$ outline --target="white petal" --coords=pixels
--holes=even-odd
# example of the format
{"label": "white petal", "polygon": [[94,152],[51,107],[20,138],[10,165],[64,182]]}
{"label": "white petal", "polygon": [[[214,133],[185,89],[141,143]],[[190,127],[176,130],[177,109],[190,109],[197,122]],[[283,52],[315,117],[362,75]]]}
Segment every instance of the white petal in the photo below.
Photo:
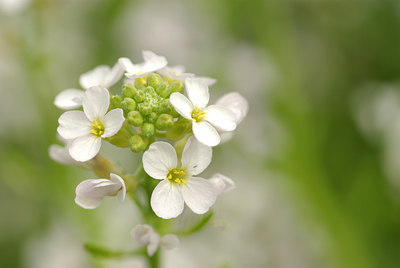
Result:
{"label": "white petal", "polygon": [[83,109],[86,115],[90,121],[94,121],[96,119],[102,120],[107,111],[109,107],[110,102],[110,98],[109,93],[107,89],[102,87],[91,87],[85,92],[85,96],[83,98]]}
{"label": "white petal", "polygon": [[157,251],[160,239],[160,236],[156,233],[154,232],[150,234],[150,237],[149,242],[147,246],[147,252],[149,256],[153,256],[156,251]]}
{"label": "white petal", "polygon": [[223,106],[228,109],[232,111],[235,116],[235,120],[236,124],[239,124],[247,114],[248,112],[249,106],[248,102],[243,96],[236,92],[232,92],[224,95],[221,98],[220,97],[216,103],[218,105]]}
{"label": "white petal", "polygon": [[170,102],[177,112],[181,115],[187,119],[191,120],[191,114],[194,108],[190,100],[183,95],[183,94],[177,92],[170,94]]}
{"label": "white petal", "polygon": [[151,206],[156,215],[159,217],[166,219],[174,218],[178,216],[182,213],[184,206],[184,202],[181,191],[180,187],[176,185],[172,184],[166,179],[162,181],[157,185],[152,194],[151,199]]}
{"label": "white petal", "polygon": [[119,176],[113,173],[110,173],[110,177],[111,181],[112,181],[121,186],[120,190],[118,192],[117,196],[118,200],[122,203],[125,199],[126,195],[126,188],[125,181]]}
{"label": "white petal", "polygon": [[87,134],[89,135],[82,136],[75,139],[71,144],[70,149],[69,147],[69,152],[72,158],[78,161],[84,162],[89,160],[96,156],[100,149],[101,145],[101,138],[99,138],[92,134]]}
{"label": "white petal", "polygon": [[81,75],[79,81],[82,88],[87,89],[94,86],[105,86],[104,84],[104,80],[106,76],[110,73],[110,67],[105,65],[101,65],[92,70],[85,73]]}
{"label": "white petal", "polygon": [[96,208],[101,204],[103,197],[107,196],[111,196],[115,194],[122,186],[107,179],[92,179],[90,180],[86,180],[82,182],[77,186],[76,191],[76,195],[75,202],[80,206],[86,209],[92,209]]}
{"label": "white petal", "polygon": [[222,106],[214,105],[210,105],[212,106],[208,106],[205,110],[206,114],[205,120],[209,122],[219,130],[224,131],[233,131],[236,127],[235,118],[233,112]]}
{"label": "white petal", "polygon": [[122,78],[124,71],[124,69],[120,62],[117,62],[105,77],[103,86],[108,88],[112,86],[116,83]]}
{"label": "white petal", "polygon": [[57,145],[54,144],[49,147],[49,154],[50,158],[57,162],[61,164],[68,165],[75,165],[79,162],[76,161],[69,155],[68,148],[58,145]]}
{"label": "white petal", "polygon": [[235,184],[233,180],[219,173],[215,174],[209,179],[209,182],[213,185],[216,190],[218,195],[232,190],[235,188]]}
{"label": "white petal", "polygon": [[190,175],[196,175],[200,173],[206,169],[210,163],[212,159],[212,151],[211,147],[205,145],[199,142],[192,136],[187,142],[184,148],[182,155],[182,166],[186,168]]}
{"label": "white petal", "polygon": [[193,121],[192,128],[193,132],[196,139],[205,145],[213,147],[214,146],[218,145],[220,142],[220,137],[218,133],[214,127],[209,123],[206,121],[202,121],[198,123],[194,122]]}
{"label": "white petal", "polygon": [[90,133],[91,126],[91,122],[87,118],[85,114],[81,111],[67,111],[62,114],[58,120],[59,126],[57,130],[60,136],[65,139],[73,139],[77,137],[85,135]]}
{"label": "white petal", "polygon": [[136,240],[142,245],[146,245],[150,243],[150,237],[152,233],[154,233],[153,227],[149,225],[145,224],[141,225],[138,225],[134,227],[131,231],[131,236]]}
{"label": "white petal", "polygon": [[177,236],[176,235],[168,234],[166,235],[164,235],[160,240],[160,244],[161,248],[166,249],[171,249],[175,248],[179,246],[179,240]]}
{"label": "white petal", "polygon": [[151,72],[153,72],[167,66],[167,61],[165,57],[161,56],[158,55],[150,51],[142,51],[142,55],[145,62],[144,63],[142,66],[142,72],[146,73]]}
{"label": "white petal", "polygon": [[217,81],[216,79],[207,77],[201,77],[197,76],[197,78],[201,79],[209,86],[210,86],[214,85]]}
{"label": "white petal", "polygon": [[176,152],[173,146],[166,142],[154,142],[149,148],[143,155],[143,165],[144,169],[148,175],[156,179],[165,179],[170,169],[177,168],[177,157]]}
{"label": "white petal", "polygon": [[216,190],[210,182],[202,178],[198,177],[193,177],[187,180],[187,184],[182,186],[182,193],[184,200],[187,205],[194,213],[199,214],[203,214],[207,212],[211,206],[215,203],[217,194]]}
{"label": "white petal", "polygon": [[79,107],[82,106],[82,99],[84,95],[84,91],[77,89],[66,89],[57,95],[54,101],[54,105],[61,109],[69,110],[70,109],[74,109]]}
{"label": "white petal", "polygon": [[202,108],[206,107],[209,101],[209,90],[206,81],[200,78],[187,78],[185,81],[185,86],[186,92],[190,100],[193,104],[195,107]]}
{"label": "white petal", "polygon": [[121,128],[125,120],[123,113],[123,110],[119,108],[110,111],[105,115],[102,123],[103,123],[105,129],[104,133],[101,137],[110,137],[116,134]]}
{"label": "white petal", "polygon": [[225,143],[232,139],[233,135],[233,132],[220,132],[219,135],[220,133],[221,143],[220,141],[221,145],[223,143]]}
{"label": "white petal", "polygon": [[138,65],[133,64],[131,60],[129,58],[123,57],[124,58],[119,58],[119,63],[127,73],[135,74],[140,71],[137,66]]}

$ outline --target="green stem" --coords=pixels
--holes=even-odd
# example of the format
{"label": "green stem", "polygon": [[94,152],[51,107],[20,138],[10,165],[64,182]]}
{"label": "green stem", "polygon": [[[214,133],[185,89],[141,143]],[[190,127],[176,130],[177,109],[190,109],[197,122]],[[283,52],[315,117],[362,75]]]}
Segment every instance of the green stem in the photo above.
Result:
{"label": "green stem", "polygon": [[209,222],[213,215],[213,212],[211,211],[205,215],[200,221],[189,229],[185,231],[178,233],[179,236],[187,236],[199,231],[206,226],[207,223]]}
{"label": "green stem", "polygon": [[151,268],[159,268],[160,266],[160,257],[161,253],[158,249],[154,255],[150,257],[147,255],[146,255],[148,259],[149,264]]}
{"label": "green stem", "polygon": [[126,257],[137,256],[146,255],[146,252],[144,248],[142,248],[132,251],[116,251],[108,249],[107,248],[96,245],[90,243],[86,243],[84,246],[87,252],[96,257],[107,258],[122,258]]}

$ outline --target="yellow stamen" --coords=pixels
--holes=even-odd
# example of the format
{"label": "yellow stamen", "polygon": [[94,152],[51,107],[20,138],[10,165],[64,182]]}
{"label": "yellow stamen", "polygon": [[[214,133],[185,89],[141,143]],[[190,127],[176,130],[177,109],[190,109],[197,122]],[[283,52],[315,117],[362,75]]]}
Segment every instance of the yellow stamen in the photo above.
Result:
{"label": "yellow stamen", "polygon": [[195,122],[198,122],[196,123],[203,121],[206,115],[206,112],[202,112],[200,108],[197,108],[192,111],[191,116]]}
{"label": "yellow stamen", "polygon": [[182,183],[186,185],[186,171],[183,169],[171,169],[168,174],[167,176],[168,180],[172,183],[182,184]]}
{"label": "yellow stamen", "polygon": [[94,120],[92,124],[91,123],[92,129],[91,128],[90,133],[94,134],[95,136],[100,137],[104,134],[105,129],[103,123],[99,120],[95,119],[97,120]]}

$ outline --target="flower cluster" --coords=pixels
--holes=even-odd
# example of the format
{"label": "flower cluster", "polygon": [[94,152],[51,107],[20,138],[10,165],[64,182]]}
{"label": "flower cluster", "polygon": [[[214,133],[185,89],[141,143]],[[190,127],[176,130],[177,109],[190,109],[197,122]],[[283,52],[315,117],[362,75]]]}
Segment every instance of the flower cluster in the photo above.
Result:
{"label": "flower cluster", "polygon": [[[216,174],[208,180],[199,176],[212,161],[212,148],[229,139],[236,128],[246,115],[248,110],[248,102],[238,93],[234,92],[223,96],[213,104],[209,105],[210,96],[209,89],[217,80],[204,77],[197,77],[191,73],[186,73],[183,66],[168,67],[166,58],[149,51],[143,51],[143,62],[135,65],[129,58],[120,58],[113,67],[100,66],[80,76],[79,82],[82,89],[69,88],[63,91],[55,98],[54,104],[61,109],[68,110],[59,117],[58,136],[65,146],[53,145],[49,148],[49,154],[56,161],[63,164],[89,167],[102,178],[86,180],[77,185],[75,203],[86,209],[98,208],[105,196],[116,196],[122,202],[128,193],[138,206],[150,206],[154,214],[160,218],[167,219],[178,217],[182,212],[185,204],[196,214],[205,214],[215,202],[218,195],[234,188],[235,184],[231,179],[221,174]],[[143,153],[141,171],[136,174],[124,174],[121,170],[99,154],[103,140],[121,148],[129,147],[133,153]],[[171,248],[177,246],[178,242],[176,236],[166,235],[162,237],[149,225],[140,225],[132,231],[132,235],[143,245],[147,246],[148,256],[154,255],[158,248]],[[147,204],[139,203],[136,194],[141,187],[147,194]],[[111,94],[110,88],[114,86],[122,88],[118,94]],[[160,181],[157,186],[152,183],[150,177]],[[146,220],[151,216],[143,215]]]}

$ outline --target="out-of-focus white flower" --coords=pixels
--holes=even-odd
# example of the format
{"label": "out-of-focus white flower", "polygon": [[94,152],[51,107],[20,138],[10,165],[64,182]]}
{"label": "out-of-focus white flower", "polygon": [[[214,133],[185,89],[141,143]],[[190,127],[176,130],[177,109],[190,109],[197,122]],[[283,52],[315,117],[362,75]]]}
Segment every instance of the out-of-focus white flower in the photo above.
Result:
{"label": "out-of-focus white flower", "polygon": [[213,78],[207,77],[201,77],[197,76],[197,78],[201,79],[209,86],[214,85],[217,81],[218,80]]}
{"label": "out-of-focus white flower", "polygon": [[[99,86],[108,88],[115,84],[122,78],[124,70],[118,61],[113,68],[108,67],[110,66],[103,65],[96,67],[96,68],[81,75],[79,81],[82,88],[86,90],[94,86]],[[79,89],[70,88],[63,91],[56,96],[54,103],[58,108],[68,110],[77,108],[82,106],[82,99],[84,95],[84,91]]]}
{"label": "out-of-focus white flower", "polygon": [[185,146],[182,154],[181,165],[178,165],[178,160],[176,152],[173,146],[166,142],[157,142],[153,143],[143,156],[143,166],[148,175],[161,181],[154,190],[151,197],[151,206],[156,215],[165,219],[174,218],[180,215],[184,208],[184,202],[195,214],[202,214],[206,213],[216,200],[217,192],[211,183],[203,178],[191,176],[201,173],[210,163],[212,156],[212,152],[211,148],[200,143],[192,137],[188,141]]}
{"label": "out-of-focus white flower", "polygon": [[209,90],[205,80],[198,78],[188,78],[185,82],[185,88],[189,99],[182,94],[177,92],[171,94],[170,99],[171,104],[172,104],[177,112],[184,117],[192,121],[192,128],[195,138],[207,146],[215,146],[219,144],[221,139],[217,129],[221,131],[233,131],[236,127],[235,119],[233,113],[228,109],[222,106],[216,105],[211,105],[207,107],[209,100]]}
{"label": "out-of-focus white flower", "polygon": [[30,4],[31,0],[0,0],[0,10],[4,12],[5,13],[12,15],[22,11]]}
{"label": "out-of-focus white flower", "polygon": [[209,180],[211,184],[214,186],[216,190],[218,195],[232,190],[235,188],[235,182],[231,179],[219,173],[215,173]]}
{"label": "out-of-focus white flower", "polygon": [[65,139],[73,139],[69,148],[69,152],[72,158],[78,161],[84,162],[89,160],[96,156],[100,149],[102,138],[110,137],[117,133],[121,127],[125,119],[123,115],[123,110],[118,108],[112,110],[107,113],[110,102],[110,98],[108,90],[106,88],[98,87],[90,87],[85,93],[83,100],[83,111],[68,111],[62,114],[58,121],[59,122],[59,126],[57,130],[61,137]]}
{"label": "out-of-focus white flower", "polygon": [[82,182],[77,186],[76,191],[75,203],[81,207],[85,209],[94,209],[101,205],[102,199],[106,196],[114,196],[116,195],[119,201],[122,202],[125,200],[126,192],[126,188],[124,180],[119,176],[115,174],[111,173],[110,176],[110,180],[102,178],[100,179],[92,179],[86,180]]}
{"label": "out-of-focus white flower", "polygon": [[192,73],[185,73],[185,67],[181,65],[177,65],[179,66],[169,67],[167,66],[157,71],[159,73],[164,76],[166,76],[176,80],[184,81],[185,79],[189,77],[193,77],[195,75]]}
{"label": "out-of-focus white flower", "polygon": [[[224,95],[217,100],[216,105],[219,105],[224,107],[228,109],[233,113],[236,125],[238,125],[244,118],[247,114],[249,109],[249,105],[247,100],[240,94],[237,92],[233,92]],[[220,134],[221,139],[221,143],[223,143],[229,141],[233,136],[233,132],[227,132],[221,131]]]}
{"label": "out-of-focus white flower", "polygon": [[179,244],[179,240],[176,235],[168,234],[162,237],[156,232],[154,230],[152,226],[146,224],[142,225],[138,225],[132,229],[131,233],[132,237],[136,240],[142,245],[147,246],[147,252],[149,256],[152,256],[157,250],[159,246],[164,249],[171,249],[177,247]]}
{"label": "out-of-focus white flower", "polygon": [[133,64],[129,58],[124,57],[119,59],[120,64],[122,65],[126,72],[125,75],[128,78],[132,79],[142,77],[149,73],[156,71],[163,68],[167,65],[167,61],[165,57],[156,54],[150,51],[142,51],[142,55],[145,62],[138,64]]}
{"label": "out-of-focus white flower", "polygon": [[71,157],[69,153],[69,149],[71,142],[71,140],[66,140],[61,137],[57,135],[59,140],[65,144],[65,146],[62,146],[55,144],[50,145],[49,150],[49,155],[52,160],[61,164],[68,165],[80,165],[81,163],[75,160]]}

